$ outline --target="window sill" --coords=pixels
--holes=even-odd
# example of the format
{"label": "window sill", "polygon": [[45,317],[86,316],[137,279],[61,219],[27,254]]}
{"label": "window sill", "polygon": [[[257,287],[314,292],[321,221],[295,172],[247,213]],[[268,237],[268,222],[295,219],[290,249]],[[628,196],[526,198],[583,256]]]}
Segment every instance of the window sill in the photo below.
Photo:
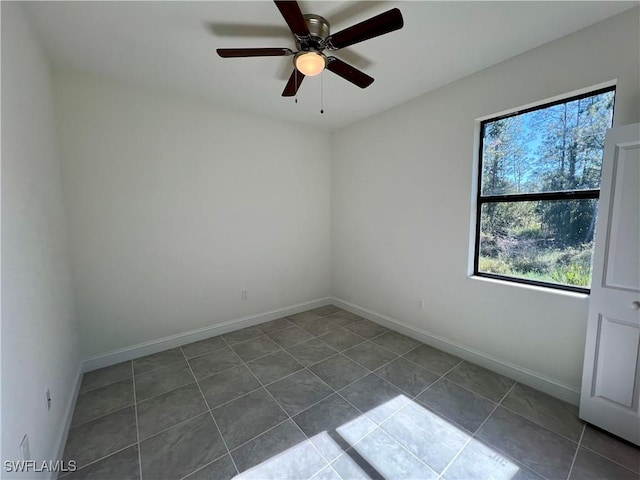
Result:
{"label": "window sill", "polygon": [[467,278],[473,281],[477,281],[504,286],[506,286],[533,291],[546,293],[568,297],[581,300],[587,300],[591,297],[589,293],[576,292],[549,287],[520,283],[507,280],[498,279],[480,276],[471,274]]}

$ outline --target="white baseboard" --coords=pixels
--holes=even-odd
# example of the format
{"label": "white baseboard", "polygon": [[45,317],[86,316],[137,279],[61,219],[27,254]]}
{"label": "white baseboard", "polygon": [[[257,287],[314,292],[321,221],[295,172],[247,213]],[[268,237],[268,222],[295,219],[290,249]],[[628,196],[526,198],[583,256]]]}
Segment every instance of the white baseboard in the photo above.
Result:
{"label": "white baseboard", "polygon": [[421,328],[416,327],[338,298],[333,297],[330,303],[413,338],[427,344],[493,371],[567,402],[578,405],[580,397],[580,392],[538,373],[465,346],[459,344]]}
{"label": "white baseboard", "polygon": [[[75,384],[71,394],[68,399],[64,415],[65,421],[64,425],[60,433],[57,446],[57,455],[52,458],[61,460],[63,459],[64,451],[67,441],[68,435],[70,428],[77,398],[81,383],[83,373],[82,364],[80,364],[76,375]],[[53,480],[57,478],[59,472],[51,472],[50,477],[49,478]]]}
{"label": "white baseboard", "polygon": [[326,297],[319,299],[297,304],[263,313],[248,316],[186,332],[134,345],[83,360],[83,371],[86,372],[159,352],[225,333],[273,320],[330,304],[332,298]]}

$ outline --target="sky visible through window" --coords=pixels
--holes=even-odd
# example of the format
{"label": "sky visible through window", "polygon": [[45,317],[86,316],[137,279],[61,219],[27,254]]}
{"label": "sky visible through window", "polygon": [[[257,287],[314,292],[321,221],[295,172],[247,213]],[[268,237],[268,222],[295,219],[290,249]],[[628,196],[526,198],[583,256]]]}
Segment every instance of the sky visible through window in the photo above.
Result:
{"label": "sky visible through window", "polygon": [[505,195],[533,195],[558,192],[598,191],[600,184],[605,133],[612,124],[615,91],[610,90],[524,113],[485,122],[482,131],[482,156],[479,255],[477,271],[539,282],[589,289],[591,278],[591,257],[597,212],[597,192],[590,198],[522,198],[517,202],[491,197]]}

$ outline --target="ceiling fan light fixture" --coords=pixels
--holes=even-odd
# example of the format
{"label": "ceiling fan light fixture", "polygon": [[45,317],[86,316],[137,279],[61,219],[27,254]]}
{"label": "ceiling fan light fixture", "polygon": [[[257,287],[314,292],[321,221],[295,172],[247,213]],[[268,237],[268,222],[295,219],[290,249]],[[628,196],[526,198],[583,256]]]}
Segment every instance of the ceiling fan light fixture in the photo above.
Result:
{"label": "ceiling fan light fixture", "polygon": [[306,76],[315,76],[321,73],[326,68],[326,57],[321,53],[313,51],[308,51],[306,52],[301,52],[296,55],[294,61],[295,66],[300,72]]}

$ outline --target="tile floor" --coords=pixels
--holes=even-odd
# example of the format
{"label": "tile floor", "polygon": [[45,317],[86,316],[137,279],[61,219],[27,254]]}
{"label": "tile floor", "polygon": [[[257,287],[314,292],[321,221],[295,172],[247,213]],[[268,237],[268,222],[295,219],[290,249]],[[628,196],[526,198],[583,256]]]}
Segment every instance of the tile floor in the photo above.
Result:
{"label": "tile floor", "polygon": [[472,479],[589,479],[594,478],[639,479],[640,450],[579,421],[575,407],[338,308],[327,306],[87,373],[82,382],[65,451],[65,461],[76,459],[79,469],[64,479],[189,479],[265,478],[284,479],[350,479],[373,478],[467,480]]}

